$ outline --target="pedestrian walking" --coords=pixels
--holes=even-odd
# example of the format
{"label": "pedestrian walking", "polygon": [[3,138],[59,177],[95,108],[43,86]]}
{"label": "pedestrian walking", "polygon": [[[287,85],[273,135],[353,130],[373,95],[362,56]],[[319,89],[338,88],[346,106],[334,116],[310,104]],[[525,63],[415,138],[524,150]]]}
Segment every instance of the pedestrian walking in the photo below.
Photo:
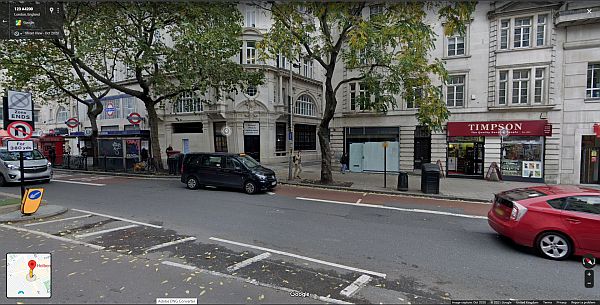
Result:
{"label": "pedestrian walking", "polygon": [[294,173],[294,178],[296,178],[300,179],[300,173],[302,172],[301,159],[301,152],[299,151],[297,151],[297,153],[294,157],[293,155]]}
{"label": "pedestrian walking", "polygon": [[148,160],[149,154],[147,149],[146,148],[142,148],[140,154],[142,163],[143,162],[147,162]]}
{"label": "pedestrian walking", "polygon": [[341,157],[340,159],[341,167],[341,173],[344,174],[348,169],[349,158],[348,157],[346,153],[344,152]]}
{"label": "pedestrian walking", "polygon": [[172,146],[173,145],[169,145],[166,149],[167,158],[168,156],[169,158],[169,154],[174,150]]}
{"label": "pedestrian walking", "polygon": [[50,149],[48,151],[49,156],[51,164],[54,166],[55,166],[56,160],[56,151],[54,147],[50,147]]}

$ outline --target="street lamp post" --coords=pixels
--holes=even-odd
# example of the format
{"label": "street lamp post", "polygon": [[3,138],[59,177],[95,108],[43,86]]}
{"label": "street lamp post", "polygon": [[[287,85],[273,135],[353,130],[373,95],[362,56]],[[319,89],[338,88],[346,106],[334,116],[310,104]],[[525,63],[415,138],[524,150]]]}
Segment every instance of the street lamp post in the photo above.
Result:
{"label": "street lamp post", "polygon": [[288,129],[288,139],[289,147],[288,170],[288,180],[292,180],[292,169],[294,148],[293,146],[294,142],[293,137],[294,139],[293,132],[293,95],[293,63],[290,57],[289,64],[290,62],[289,73],[289,79],[288,102],[289,120]]}

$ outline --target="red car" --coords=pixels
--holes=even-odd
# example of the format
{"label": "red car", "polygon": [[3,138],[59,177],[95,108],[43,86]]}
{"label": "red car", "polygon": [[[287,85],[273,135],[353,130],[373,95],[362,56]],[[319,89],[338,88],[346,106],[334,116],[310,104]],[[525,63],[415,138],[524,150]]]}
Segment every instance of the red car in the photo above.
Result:
{"label": "red car", "polygon": [[533,247],[544,257],[556,260],[563,260],[573,255],[591,254],[600,258],[600,190],[575,186],[567,186],[555,185],[515,189],[496,194],[491,209],[488,214],[488,223],[498,233],[511,239],[518,244]]}

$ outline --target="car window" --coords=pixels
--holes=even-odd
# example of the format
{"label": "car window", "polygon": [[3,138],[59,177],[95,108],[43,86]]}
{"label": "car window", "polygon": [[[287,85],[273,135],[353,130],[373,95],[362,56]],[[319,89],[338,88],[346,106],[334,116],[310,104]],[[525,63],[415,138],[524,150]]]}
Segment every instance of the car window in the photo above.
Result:
{"label": "car window", "polygon": [[569,197],[567,200],[567,204],[565,210],[572,211],[582,212],[587,213],[600,215],[600,196],[579,196],[575,197]]}
{"label": "car window", "polygon": [[556,209],[564,209],[565,207],[566,202],[566,198],[558,198],[556,199],[548,200],[547,203],[551,206]]}
{"label": "car window", "polygon": [[256,160],[251,157],[246,155],[247,156],[240,156],[239,160],[248,168],[251,169],[256,167],[260,167],[260,165]]}
{"label": "car window", "polygon": [[[0,158],[4,161],[18,161],[19,159],[19,153],[17,152],[9,152],[5,149],[1,149],[3,150],[0,150]],[[44,159],[44,156],[37,150],[27,152],[23,152],[24,160],[40,160]]]}
{"label": "car window", "polygon": [[202,159],[202,155],[189,155],[188,159],[187,159],[186,163],[190,165],[200,165],[200,160]]}
{"label": "car window", "polygon": [[207,156],[205,159],[204,157],[203,164],[201,165],[209,167],[218,168],[222,167],[222,157],[220,156]]}
{"label": "car window", "polygon": [[231,157],[227,157],[227,161],[226,168],[231,169],[237,170],[241,170],[242,167],[240,162],[235,159]]}

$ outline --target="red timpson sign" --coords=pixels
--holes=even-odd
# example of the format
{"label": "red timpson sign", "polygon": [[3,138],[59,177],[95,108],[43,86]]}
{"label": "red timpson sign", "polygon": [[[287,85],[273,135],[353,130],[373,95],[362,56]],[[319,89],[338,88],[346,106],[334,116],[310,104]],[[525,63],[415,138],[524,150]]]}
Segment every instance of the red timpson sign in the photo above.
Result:
{"label": "red timpson sign", "polygon": [[551,125],[548,124],[546,120],[532,120],[528,121],[500,121],[478,122],[448,122],[447,127],[447,136],[499,136],[499,131],[502,129],[507,129],[510,136],[550,136],[552,133]]}

